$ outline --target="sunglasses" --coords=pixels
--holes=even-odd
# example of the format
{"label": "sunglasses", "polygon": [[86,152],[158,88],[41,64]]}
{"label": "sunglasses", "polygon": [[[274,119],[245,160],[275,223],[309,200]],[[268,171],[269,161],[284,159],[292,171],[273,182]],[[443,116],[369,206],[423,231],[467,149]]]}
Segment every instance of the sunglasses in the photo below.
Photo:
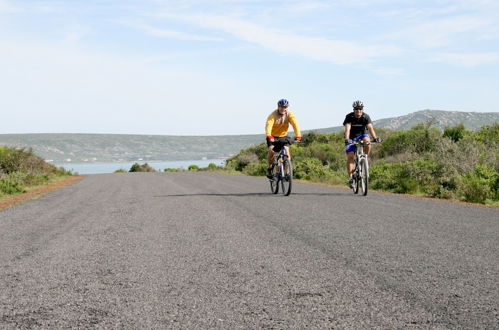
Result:
{"label": "sunglasses", "polygon": [[362,111],[364,109],[362,108],[354,108],[354,110],[358,111]]}

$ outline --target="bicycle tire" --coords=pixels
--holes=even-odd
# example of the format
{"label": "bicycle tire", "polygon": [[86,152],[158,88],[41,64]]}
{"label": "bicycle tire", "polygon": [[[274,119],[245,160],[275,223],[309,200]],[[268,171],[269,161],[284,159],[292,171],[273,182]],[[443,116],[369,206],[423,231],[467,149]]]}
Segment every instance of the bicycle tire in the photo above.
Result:
{"label": "bicycle tire", "polygon": [[361,182],[362,195],[365,196],[367,195],[368,191],[368,168],[367,161],[366,159],[362,159],[360,162],[361,176],[360,180]]}
{"label": "bicycle tire", "polygon": [[292,188],[292,183],[293,171],[292,164],[290,160],[286,159],[283,163],[283,174],[281,180],[282,195],[289,196],[291,192]]}
{"label": "bicycle tire", "polygon": [[276,195],[279,191],[279,182],[278,167],[280,167],[275,165],[273,166],[272,167],[272,179],[269,179],[270,183],[271,192]]}
{"label": "bicycle tire", "polygon": [[351,189],[352,188],[354,194],[358,194],[359,188],[359,169],[356,167],[353,173],[352,177],[353,181],[352,185]]}

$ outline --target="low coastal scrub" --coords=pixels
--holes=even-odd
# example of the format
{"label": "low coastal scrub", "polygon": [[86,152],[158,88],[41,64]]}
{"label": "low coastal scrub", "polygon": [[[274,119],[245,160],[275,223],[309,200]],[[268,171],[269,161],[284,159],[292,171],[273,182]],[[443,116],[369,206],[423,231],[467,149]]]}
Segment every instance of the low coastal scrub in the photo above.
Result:
{"label": "low coastal scrub", "polygon": [[[218,166],[214,163],[210,163],[207,167],[202,168],[197,165],[193,164],[189,165],[187,169],[177,168],[165,168],[163,172],[187,172],[210,171],[215,171],[224,170],[224,167]],[[134,163],[128,172],[156,172],[158,171],[146,163],[144,164]],[[114,172],[116,173],[123,173],[127,171],[121,169]]]}
{"label": "low coastal scrub", "polygon": [[0,196],[22,193],[26,192],[30,187],[43,185],[49,183],[54,179],[61,177],[72,175],[72,173],[61,168],[58,168],[48,163],[43,159],[35,155],[31,149],[19,148],[13,148],[0,146]]}
{"label": "low coastal scrub", "polygon": [[207,167],[200,167],[197,165],[193,164],[188,166],[187,170],[186,170],[182,168],[166,168],[165,167],[164,172],[188,172],[209,171],[223,171],[226,169],[222,166],[218,166],[214,163],[210,163]]}
{"label": "low coastal scrub", "polygon": [[[464,201],[499,206],[499,123],[483,127],[477,131],[467,130],[462,124],[442,130],[435,128],[428,122],[406,130],[394,131],[378,129],[378,136],[382,137],[383,142],[373,146],[370,158],[370,185],[372,189]],[[345,184],[347,175],[345,167],[346,157],[344,151],[343,133],[321,134],[312,132],[304,135],[302,143],[291,145],[295,177],[299,179],[330,184]],[[264,176],[267,165],[267,145],[263,143],[244,150],[227,160],[227,169],[241,172],[248,175]]]}
{"label": "low coastal scrub", "polygon": [[146,163],[144,164],[134,163],[131,167],[129,171],[130,172],[156,172],[156,170]]}

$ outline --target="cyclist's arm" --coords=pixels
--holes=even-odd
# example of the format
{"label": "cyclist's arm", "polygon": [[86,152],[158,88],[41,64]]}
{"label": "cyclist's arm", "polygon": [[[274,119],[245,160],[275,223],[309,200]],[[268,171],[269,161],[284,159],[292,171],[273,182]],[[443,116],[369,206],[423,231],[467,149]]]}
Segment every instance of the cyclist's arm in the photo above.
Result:
{"label": "cyclist's arm", "polygon": [[295,117],[294,114],[291,114],[289,117],[289,122],[292,126],[295,134],[295,137],[300,138],[302,137],[301,132]]}
{"label": "cyclist's arm", "polygon": [[367,127],[372,139],[376,139],[376,134],[373,127],[372,123],[369,123],[367,126]]}
{"label": "cyclist's arm", "polygon": [[269,115],[266,122],[265,131],[266,136],[272,136],[272,128],[274,124],[275,120],[275,118],[273,114],[272,114],[270,115]]}

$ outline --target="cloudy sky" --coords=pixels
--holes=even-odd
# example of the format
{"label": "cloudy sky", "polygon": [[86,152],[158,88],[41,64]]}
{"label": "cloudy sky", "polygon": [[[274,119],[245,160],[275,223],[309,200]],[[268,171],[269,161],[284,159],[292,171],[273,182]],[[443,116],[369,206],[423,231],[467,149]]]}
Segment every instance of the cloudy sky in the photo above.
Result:
{"label": "cloudy sky", "polygon": [[288,98],[303,130],[341,125],[354,99],[362,99],[371,118],[378,119],[407,114],[418,110],[431,109],[487,112],[499,110],[499,1],[491,0],[180,0],[67,0],[0,0],[0,133],[107,133],[185,135],[263,134],[265,120],[280,98]]}

